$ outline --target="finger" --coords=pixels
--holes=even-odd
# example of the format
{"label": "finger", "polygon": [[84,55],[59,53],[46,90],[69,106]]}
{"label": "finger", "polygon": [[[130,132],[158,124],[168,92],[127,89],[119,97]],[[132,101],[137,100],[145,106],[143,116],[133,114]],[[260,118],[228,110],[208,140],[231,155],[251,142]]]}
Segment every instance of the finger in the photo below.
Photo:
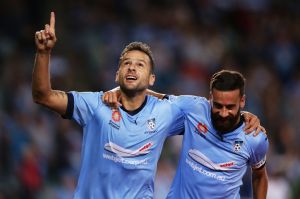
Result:
{"label": "finger", "polygon": [[50,32],[56,33],[55,32],[55,13],[53,12],[51,12],[50,19]]}
{"label": "finger", "polygon": [[248,134],[254,131],[255,130],[256,130],[260,127],[256,127],[259,125],[257,124],[249,124],[249,129],[248,127],[245,131],[247,135]]}
{"label": "finger", "polygon": [[104,93],[103,98],[103,102],[106,104],[108,104],[108,97],[107,93]]}
{"label": "finger", "polygon": [[249,122],[249,118],[248,114],[244,113],[243,116],[244,119],[246,123]]}
{"label": "finger", "polygon": [[45,27],[45,32],[47,39],[51,38],[50,32],[50,28],[49,24],[46,24]]}
{"label": "finger", "polygon": [[261,130],[261,128],[259,127],[254,131],[256,132],[252,135],[255,137],[258,135]]}
{"label": "finger", "polygon": [[55,33],[50,31],[49,34],[48,34],[51,39],[51,41],[52,39],[54,43],[55,41],[56,43],[57,39],[55,35]]}
{"label": "finger", "polygon": [[248,133],[248,131],[250,127],[250,126],[249,122],[247,122],[245,121],[244,131],[247,133]]}
{"label": "finger", "polygon": [[247,134],[251,133],[251,124],[252,126],[251,120],[250,122],[248,118],[247,122],[245,118],[245,123],[244,130],[246,133]]}
{"label": "finger", "polygon": [[256,117],[253,117],[249,118],[249,120],[248,125],[246,131],[249,133],[253,131],[260,126],[260,120]]}
{"label": "finger", "polygon": [[256,136],[261,132],[265,134],[266,134],[266,131],[264,127],[260,126],[259,125],[259,129],[258,127],[256,131],[253,135],[255,137]]}
{"label": "finger", "polygon": [[48,34],[50,29],[50,28],[49,24],[45,24],[45,30],[46,34]]}
{"label": "finger", "polygon": [[243,114],[243,117],[245,122],[244,131],[248,134],[249,133],[248,130],[250,127],[249,118],[247,114]]}
{"label": "finger", "polygon": [[119,99],[120,97],[119,98],[116,92],[113,92],[113,100],[114,106],[118,108],[120,105]]}
{"label": "finger", "polygon": [[47,36],[44,30],[41,31],[42,40],[45,44],[47,41]]}
{"label": "finger", "polygon": [[110,104],[113,104],[113,97],[111,92],[107,92],[108,96],[108,100]]}
{"label": "finger", "polygon": [[252,133],[255,129],[254,127],[250,127],[246,129],[244,129],[244,130],[246,134],[248,134]]}
{"label": "finger", "polygon": [[35,34],[36,37],[39,42],[43,41],[42,40],[41,32],[39,31],[38,30]]}
{"label": "finger", "polygon": [[113,93],[111,93],[111,106],[115,108],[118,108],[118,103],[116,95]]}

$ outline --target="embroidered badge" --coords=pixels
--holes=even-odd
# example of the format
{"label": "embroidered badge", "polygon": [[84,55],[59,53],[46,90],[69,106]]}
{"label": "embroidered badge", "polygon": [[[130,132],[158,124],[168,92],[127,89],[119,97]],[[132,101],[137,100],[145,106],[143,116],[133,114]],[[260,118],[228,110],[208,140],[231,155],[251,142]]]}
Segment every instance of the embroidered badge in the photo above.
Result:
{"label": "embroidered badge", "polygon": [[236,140],[235,142],[234,140],[233,148],[235,152],[239,152],[243,144],[243,141],[241,140]]}
{"label": "embroidered badge", "polygon": [[121,118],[121,115],[119,111],[113,111],[112,116],[112,120],[115,122],[119,122]]}
{"label": "embroidered badge", "polygon": [[148,120],[147,119],[148,128],[151,132],[152,131],[154,130],[156,125],[155,120],[155,118],[153,118]]}
{"label": "embroidered badge", "polygon": [[203,123],[199,122],[197,126],[198,131],[201,133],[207,133],[208,130],[206,125]]}

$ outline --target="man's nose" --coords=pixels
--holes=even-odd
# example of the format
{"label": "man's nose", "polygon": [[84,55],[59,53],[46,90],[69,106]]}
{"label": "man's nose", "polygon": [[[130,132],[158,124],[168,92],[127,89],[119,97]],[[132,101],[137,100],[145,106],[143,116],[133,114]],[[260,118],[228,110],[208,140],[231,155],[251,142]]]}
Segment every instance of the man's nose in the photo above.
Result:
{"label": "man's nose", "polygon": [[229,114],[228,108],[227,110],[225,107],[221,109],[219,113],[220,116],[224,118],[228,116]]}
{"label": "man's nose", "polygon": [[136,69],[136,65],[134,64],[130,64],[128,68],[130,70],[135,70]]}

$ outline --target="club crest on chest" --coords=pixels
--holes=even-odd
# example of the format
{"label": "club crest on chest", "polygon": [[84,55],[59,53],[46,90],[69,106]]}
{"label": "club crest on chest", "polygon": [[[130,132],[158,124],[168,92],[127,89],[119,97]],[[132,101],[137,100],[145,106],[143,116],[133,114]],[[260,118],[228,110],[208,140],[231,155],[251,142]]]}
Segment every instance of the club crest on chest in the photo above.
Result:
{"label": "club crest on chest", "polygon": [[110,125],[114,128],[119,129],[120,127],[119,123],[121,119],[121,115],[119,111],[113,111],[112,114],[110,122],[109,120],[109,125]]}
{"label": "club crest on chest", "polygon": [[148,119],[147,122],[147,131],[145,131],[145,134],[151,134],[157,132],[156,129],[156,122],[155,118],[150,118],[152,119]]}
{"label": "club crest on chest", "polygon": [[241,140],[235,140],[233,144],[233,149],[235,152],[239,152],[240,151],[242,146],[244,142]]}
{"label": "club crest on chest", "polygon": [[147,120],[147,124],[148,128],[149,131],[153,131],[154,130],[156,125],[155,120],[155,118],[154,118]]}

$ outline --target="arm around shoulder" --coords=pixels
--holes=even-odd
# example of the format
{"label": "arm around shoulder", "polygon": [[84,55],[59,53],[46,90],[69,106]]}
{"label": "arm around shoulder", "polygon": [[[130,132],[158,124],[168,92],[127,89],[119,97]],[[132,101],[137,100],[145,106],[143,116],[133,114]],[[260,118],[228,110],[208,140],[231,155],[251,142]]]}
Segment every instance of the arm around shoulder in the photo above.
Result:
{"label": "arm around shoulder", "polygon": [[147,89],[147,94],[158,98],[161,99],[162,99],[167,95],[165,94],[159,93],[149,89]]}

